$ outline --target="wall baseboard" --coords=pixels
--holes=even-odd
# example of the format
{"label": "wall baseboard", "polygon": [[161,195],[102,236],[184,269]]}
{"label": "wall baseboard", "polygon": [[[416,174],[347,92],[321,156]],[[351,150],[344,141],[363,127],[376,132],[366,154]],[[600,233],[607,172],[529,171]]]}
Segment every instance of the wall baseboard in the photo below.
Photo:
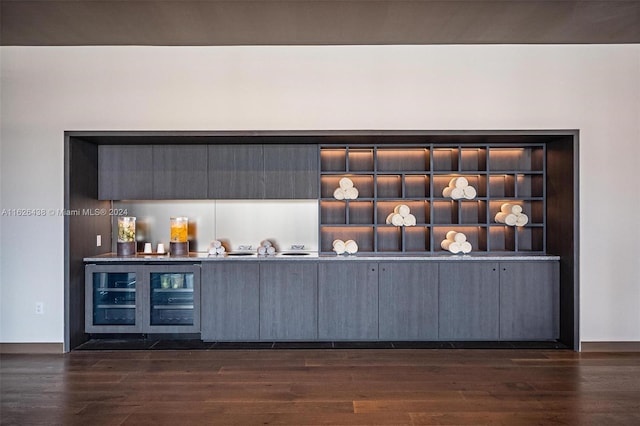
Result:
{"label": "wall baseboard", "polygon": [[0,354],[63,354],[63,343],[0,343]]}
{"label": "wall baseboard", "polygon": [[640,341],[625,341],[621,342],[581,342],[581,351],[584,352],[640,352]]}
{"label": "wall baseboard", "polygon": [[[0,343],[0,354],[61,354],[65,351],[63,343]],[[604,342],[581,342],[581,352],[640,352],[640,341],[610,342]]]}

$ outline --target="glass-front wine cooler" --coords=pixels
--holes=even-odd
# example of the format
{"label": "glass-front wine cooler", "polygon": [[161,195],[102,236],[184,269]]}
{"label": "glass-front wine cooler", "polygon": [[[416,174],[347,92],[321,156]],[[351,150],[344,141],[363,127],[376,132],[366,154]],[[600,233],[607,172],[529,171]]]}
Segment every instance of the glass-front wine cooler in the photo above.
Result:
{"label": "glass-front wine cooler", "polygon": [[86,280],[85,331],[89,333],[147,333],[200,332],[200,265],[175,263],[175,265],[138,265],[114,264],[86,265]]}
{"label": "glass-front wine cooler", "polygon": [[182,272],[178,273],[172,272],[152,272],[150,275],[150,325],[154,326],[163,325],[194,325],[194,272]]}
{"label": "glass-front wine cooler", "polygon": [[142,332],[142,301],[140,297],[141,292],[143,275],[141,267],[122,265],[87,265],[86,270],[86,277],[85,332],[112,332],[117,333]]}

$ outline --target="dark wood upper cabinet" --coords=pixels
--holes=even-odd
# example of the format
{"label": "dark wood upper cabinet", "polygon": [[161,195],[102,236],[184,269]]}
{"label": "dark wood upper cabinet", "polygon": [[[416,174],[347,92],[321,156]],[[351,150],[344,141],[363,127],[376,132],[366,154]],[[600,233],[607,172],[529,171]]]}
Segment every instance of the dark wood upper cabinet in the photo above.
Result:
{"label": "dark wood upper cabinet", "polygon": [[207,145],[153,145],[153,199],[206,199],[208,195],[208,172]]}
{"label": "dark wood upper cabinet", "polygon": [[208,199],[264,199],[264,172],[263,145],[237,144],[239,145],[208,145]]}
{"label": "dark wood upper cabinet", "polygon": [[159,199],[200,199],[207,198],[207,147],[203,145],[101,145],[99,149],[99,198],[105,200],[114,200],[131,199],[136,200]]}
{"label": "dark wood upper cabinet", "polygon": [[164,145],[101,145],[99,153],[99,196],[103,200],[141,199],[316,199],[319,193],[318,168],[318,146],[314,144],[268,144],[241,144],[199,145],[168,144]]}
{"label": "dark wood upper cabinet", "polygon": [[287,145],[283,144],[255,145],[239,145],[210,145],[208,154],[209,158],[209,181],[208,198],[215,199],[313,199],[318,197],[318,145]]}
{"label": "dark wood upper cabinet", "polygon": [[318,195],[318,145],[286,145],[276,144],[263,146],[264,154],[264,173],[265,193],[264,198],[269,199],[316,199]]}
{"label": "dark wood upper cabinet", "polygon": [[153,147],[149,145],[100,145],[99,149],[98,164],[98,198],[102,200],[147,199],[153,199]]}

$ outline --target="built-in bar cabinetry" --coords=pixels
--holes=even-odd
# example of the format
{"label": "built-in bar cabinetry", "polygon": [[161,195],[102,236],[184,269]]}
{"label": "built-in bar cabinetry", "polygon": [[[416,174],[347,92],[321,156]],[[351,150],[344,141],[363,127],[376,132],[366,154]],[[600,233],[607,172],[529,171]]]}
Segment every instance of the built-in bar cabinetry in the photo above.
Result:
{"label": "built-in bar cabinetry", "polygon": [[85,332],[92,333],[191,333],[200,331],[200,265],[187,265],[177,263],[169,265],[133,265],[129,264],[105,265],[88,264],[85,268],[86,302]]}
{"label": "built-in bar cabinetry", "polygon": [[439,302],[438,322],[439,328],[439,336],[448,340],[499,340],[500,303],[500,288],[498,264],[493,262],[471,262],[467,263],[440,264],[440,273],[438,298]]}
{"label": "built-in bar cabinetry", "polygon": [[312,341],[317,339],[317,262],[245,262],[224,261],[222,262],[207,262],[203,264],[202,319],[202,339],[211,341],[304,340]]}
{"label": "built-in bar cabinetry", "polygon": [[441,263],[439,283],[439,338],[445,340],[553,340],[559,338],[559,262],[525,261],[516,262],[491,262]]}
{"label": "built-in bar cabinetry", "polygon": [[559,334],[559,263],[555,260],[517,261],[400,261],[352,261],[323,259],[319,261],[220,261],[202,262],[202,339],[206,341],[376,341],[487,340],[491,341],[556,340]]}
{"label": "built-in bar cabinetry", "polygon": [[99,169],[98,192],[99,199],[103,200],[140,199],[200,199],[207,198],[207,147],[203,145],[100,145],[99,150]]}
{"label": "built-in bar cabinetry", "polygon": [[208,198],[215,199],[262,199],[264,195],[264,175],[263,146],[251,144],[241,145],[212,145],[208,147]]}
{"label": "built-in bar cabinetry", "polygon": [[521,262],[499,262],[500,302],[500,338],[504,340],[522,340],[555,339],[559,338],[560,292],[560,262]]}
{"label": "built-in bar cabinetry", "polygon": [[318,340],[317,320],[318,316],[318,264],[313,262],[294,261],[296,262],[266,262],[260,263],[260,320],[260,339],[277,341],[288,340]]}
{"label": "built-in bar cabinetry", "polygon": [[260,311],[259,262],[230,262],[205,263],[202,268],[202,307],[202,339],[213,341],[254,341],[259,340],[260,334]]}
{"label": "built-in bar cabinetry", "polygon": [[[96,217],[86,224],[68,217],[71,253],[87,262],[81,306],[71,298],[73,318],[85,317],[85,333],[200,333],[204,341],[430,341],[479,340],[483,341],[558,340],[576,348],[577,329],[577,131],[449,132],[336,131],[332,132],[208,132],[204,134],[85,134],[68,134],[69,146],[84,150],[92,160],[88,164],[70,163],[71,176],[85,176],[94,163],[97,196],[92,183],[74,196],[70,209],[82,209],[85,200],[274,199],[313,199],[318,201],[318,255],[303,259],[200,259],[197,266],[169,258],[167,262],[101,262],[87,251],[84,236],[112,225],[110,218]],[[473,248],[467,256],[452,256],[440,246],[449,231],[463,232]],[[507,204],[519,206],[529,219],[518,227],[498,222],[495,215]],[[416,225],[395,226],[386,220],[399,204],[408,205]],[[355,240],[359,248],[357,256],[337,256],[331,251],[334,239]],[[358,191],[357,199],[338,199],[333,195],[342,178],[349,178]],[[455,199],[444,192],[462,176],[474,195]]]}
{"label": "built-in bar cabinetry", "polygon": [[207,198],[208,178],[207,147],[202,145],[175,145],[153,145],[153,186],[152,199],[202,199]]}
{"label": "built-in bar cabinetry", "polygon": [[318,332],[320,340],[378,340],[378,263],[360,262],[353,263],[341,262],[334,263],[320,263],[318,274],[319,278],[318,293]]}
{"label": "built-in bar cabinetry", "polygon": [[318,146],[314,144],[270,144],[234,144],[195,145],[183,144],[155,144],[151,145],[100,145],[99,150],[98,199],[103,200],[160,200],[183,199],[316,199],[318,195]]}
{"label": "built-in bar cabinetry", "polygon": [[389,340],[426,341],[439,339],[438,322],[439,300],[438,296],[439,282],[439,265],[435,262],[382,262],[378,264],[379,270],[379,282],[378,290],[379,298],[379,340]]}
{"label": "built-in bar cabinetry", "polygon": [[208,145],[209,177],[208,198],[213,199],[316,199],[318,192],[317,170],[318,166],[318,146],[311,144],[292,145],[284,144],[243,144],[229,145]]}
{"label": "built-in bar cabinetry", "polygon": [[[419,145],[329,145],[321,147],[320,228],[320,244],[322,252],[331,252],[334,239],[355,240],[361,252],[438,253],[445,251],[440,245],[449,231],[463,232],[473,247],[473,252],[488,253],[546,253],[546,220],[545,189],[546,185],[545,148],[543,144],[425,144]],[[505,203],[519,205],[529,220],[524,226],[511,226],[496,222],[495,217]],[[397,226],[387,223],[387,218],[399,204],[406,204],[416,219],[416,226]],[[473,191],[473,197],[456,199],[442,195],[443,191],[457,177],[464,177]],[[334,192],[344,177],[350,179],[359,193],[356,199],[337,200],[334,196]]]}
{"label": "built-in bar cabinetry", "polygon": [[154,176],[153,149],[152,145],[99,145],[98,150],[98,200],[140,199],[153,199],[153,180]]}
{"label": "built-in bar cabinetry", "polygon": [[318,145],[299,145],[265,144],[263,148],[264,158],[264,199],[317,199],[319,191],[318,174]]}

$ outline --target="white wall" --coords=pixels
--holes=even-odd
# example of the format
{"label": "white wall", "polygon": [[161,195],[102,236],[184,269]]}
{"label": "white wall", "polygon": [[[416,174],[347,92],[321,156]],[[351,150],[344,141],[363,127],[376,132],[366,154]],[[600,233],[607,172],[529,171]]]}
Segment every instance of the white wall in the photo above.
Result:
{"label": "white wall", "polygon": [[[640,45],[579,45],[567,46],[194,47],[1,47],[1,208],[63,208],[63,130],[388,129],[580,129],[581,289],[581,336],[583,341],[640,341],[640,271],[638,257],[640,195],[637,163],[640,158]],[[1,217],[1,342],[62,342],[63,336],[63,217]],[[34,315],[36,301],[45,302],[45,315]]]}

